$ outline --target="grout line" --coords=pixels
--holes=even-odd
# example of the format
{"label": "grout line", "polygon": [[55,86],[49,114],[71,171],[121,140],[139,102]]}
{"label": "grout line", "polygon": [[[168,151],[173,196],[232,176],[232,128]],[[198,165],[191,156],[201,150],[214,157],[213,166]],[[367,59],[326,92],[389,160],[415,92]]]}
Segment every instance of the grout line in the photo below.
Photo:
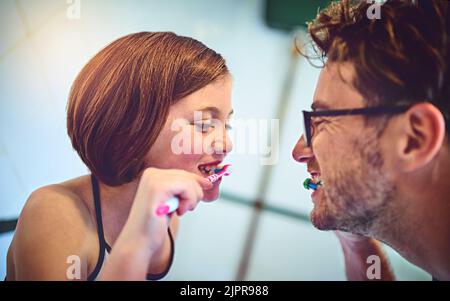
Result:
{"label": "grout line", "polygon": [[[261,208],[262,211],[267,211],[267,212],[276,214],[293,219],[299,221],[310,223],[309,215],[304,213],[298,212],[285,208],[268,204],[265,202]],[[249,207],[257,207],[256,203],[251,200],[247,198],[239,197],[241,196],[231,194],[227,192],[223,191],[220,196],[220,198],[226,201],[237,204],[242,205]]]}
{"label": "grout line", "polygon": [[[310,223],[309,218],[307,214],[293,212],[287,209],[281,207],[269,205],[265,205],[259,210],[265,211],[276,214],[296,220],[301,222],[305,222]],[[221,198],[222,200],[237,204],[242,205],[249,207],[255,207],[256,203],[252,203],[247,199],[236,195],[230,194],[226,192],[221,192]],[[17,218],[12,220],[8,220],[4,221],[0,220],[0,234],[7,232],[13,231],[15,226],[17,222]]]}
{"label": "grout line", "polygon": [[[37,49],[32,38],[35,32],[31,27],[27,17],[20,0],[15,0],[16,9],[25,29],[25,40],[29,39],[30,46],[33,53],[36,58],[36,62],[38,70],[45,84],[47,93],[48,94],[46,98],[51,105],[56,103],[53,91],[52,92],[50,81],[47,75],[44,67],[42,64],[43,61],[42,56]],[[54,17],[51,17],[46,20],[49,21]],[[47,22],[42,22],[45,23]]]}
{"label": "grout line", "polygon": [[22,191],[26,191],[26,186],[23,180],[14,163],[11,159],[8,153],[8,151],[1,139],[0,140],[0,148],[2,152],[2,156],[3,156],[6,158],[10,165],[10,167],[15,178],[19,186],[19,187]]}
{"label": "grout line", "polygon": [[[42,28],[56,16],[62,11],[58,10],[54,10],[56,11],[47,19],[40,24],[36,26],[34,30],[32,29],[31,28],[26,20],[26,16],[24,14],[23,8],[19,8],[23,11],[19,13],[19,9],[18,6],[21,7],[20,3],[16,2],[19,0],[14,0],[16,6],[17,12],[25,28],[25,35],[16,41],[15,43],[0,54],[0,62],[2,61],[14,51],[20,47],[23,43],[25,43],[28,38],[30,38],[37,32]],[[20,15],[22,14],[23,16]]]}

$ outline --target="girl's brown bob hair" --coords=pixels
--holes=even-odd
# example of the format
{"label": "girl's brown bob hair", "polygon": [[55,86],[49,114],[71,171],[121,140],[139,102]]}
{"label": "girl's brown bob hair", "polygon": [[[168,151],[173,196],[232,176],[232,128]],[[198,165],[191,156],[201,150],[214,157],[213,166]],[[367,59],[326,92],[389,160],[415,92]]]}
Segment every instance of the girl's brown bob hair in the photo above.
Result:
{"label": "girl's brown bob hair", "polygon": [[81,71],[75,80],[71,89],[67,107],[67,128],[73,147],[90,170],[99,180],[108,185],[115,186],[130,182],[144,169],[144,158],[159,134],[166,121],[170,106],[178,100],[204,87],[229,73],[228,69],[222,56],[195,39],[176,35],[170,32],[142,32],[125,36],[113,42],[93,57]]}

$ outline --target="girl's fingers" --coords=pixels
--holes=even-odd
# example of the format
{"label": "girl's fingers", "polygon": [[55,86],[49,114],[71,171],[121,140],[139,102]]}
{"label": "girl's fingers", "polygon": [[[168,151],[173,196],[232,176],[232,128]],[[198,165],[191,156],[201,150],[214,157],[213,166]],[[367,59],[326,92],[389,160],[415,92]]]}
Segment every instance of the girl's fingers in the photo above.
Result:
{"label": "girl's fingers", "polygon": [[178,215],[182,215],[187,211],[197,202],[198,198],[198,192],[195,187],[195,186],[190,183],[187,183],[184,190],[178,195],[180,202],[179,207],[177,211]]}
{"label": "girl's fingers", "polygon": [[213,187],[213,183],[212,183],[208,180],[207,179],[202,177],[198,175],[195,175],[196,179],[198,183],[201,187],[202,189],[207,190],[211,189]]}
{"label": "girl's fingers", "polygon": [[[187,198],[182,198],[182,200],[180,200],[180,210],[179,214],[184,214],[187,210],[191,211],[195,209],[197,205],[202,199],[204,195],[203,190],[199,183],[194,180],[192,180],[187,183],[186,189],[189,189],[189,194],[188,192],[189,197]],[[181,197],[184,195],[180,195]]]}

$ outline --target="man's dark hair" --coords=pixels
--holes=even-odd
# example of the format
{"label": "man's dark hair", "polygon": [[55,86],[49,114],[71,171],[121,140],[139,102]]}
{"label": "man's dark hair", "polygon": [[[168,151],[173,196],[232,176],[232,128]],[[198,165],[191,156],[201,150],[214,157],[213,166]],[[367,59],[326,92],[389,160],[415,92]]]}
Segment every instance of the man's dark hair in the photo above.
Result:
{"label": "man's dark hair", "polygon": [[334,2],[320,12],[308,26],[308,30],[321,58],[330,62],[351,62],[355,69],[354,87],[365,97],[368,106],[407,103],[412,104],[427,101],[436,106],[442,113],[445,119],[447,136],[450,132],[450,78],[448,66],[450,47],[450,5],[448,0],[387,0],[380,7],[380,18],[369,18],[367,12],[373,8],[372,1],[358,1],[344,0],[339,2]]}

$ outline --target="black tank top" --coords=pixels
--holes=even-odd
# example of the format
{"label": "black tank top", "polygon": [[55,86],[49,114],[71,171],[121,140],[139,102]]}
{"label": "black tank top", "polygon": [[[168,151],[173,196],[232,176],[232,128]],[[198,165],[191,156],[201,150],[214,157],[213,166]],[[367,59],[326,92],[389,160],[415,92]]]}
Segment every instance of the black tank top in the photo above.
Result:
{"label": "black tank top", "polygon": [[[97,263],[94,269],[87,279],[88,281],[92,281],[96,279],[101,270],[106,254],[106,252],[110,253],[111,249],[110,245],[106,241],[104,235],[101,210],[100,194],[98,182],[95,176],[91,174],[91,179],[94,199],[95,211],[96,215],[97,229],[99,241],[99,255]],[[158,280],[164,277],[169,271],[173,261],[174,255],[174,242],[169,226],[168,229],[168,233],[170,241],[171,251],[169,262],[167,269],[163,272],[159,274],[147,274],[146,280]]]}

